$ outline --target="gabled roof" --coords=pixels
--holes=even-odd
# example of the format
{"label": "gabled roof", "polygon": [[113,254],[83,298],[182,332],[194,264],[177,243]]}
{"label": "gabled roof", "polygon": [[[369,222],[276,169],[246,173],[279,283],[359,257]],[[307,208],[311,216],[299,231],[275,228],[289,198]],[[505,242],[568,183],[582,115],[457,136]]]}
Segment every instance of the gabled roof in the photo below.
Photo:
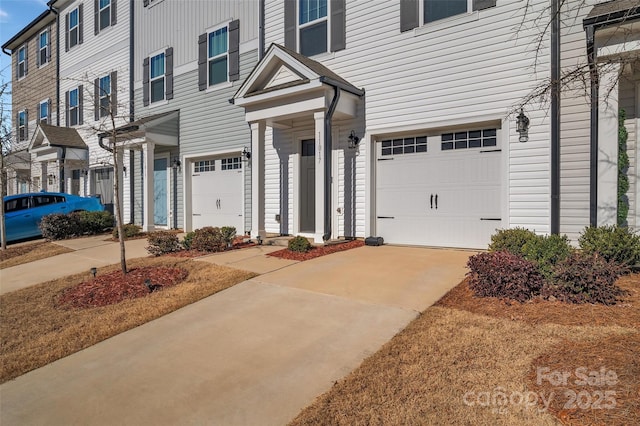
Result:
{"label": "gabled roof", "polygon": [[30,151],[42,147],[64,147],[84,149],[88,149],[88,147],[75,128],[71,128],[55,126],[44,124],[39,124],[36,129],[31,139],[28,150]]}
{"label": "gabled roof", "polygon": [[360,96],[364,94],[363,90],[358,88],[319,62],[277,44],[272,44],[261,61],[255,67],[232,99],[247,98],[267,93],[303,85],[307,88],[316,88],[325,84],[336,86],[345,91]]}
{"label": "gabled roof", "polygon": [[622,22],[640,19],[640,2],[637,0],[614,0],[594,5],[590,12],[584,20],[584,26],[594,25],[601,26],[613,25]]}
{"label": "gabled roof", "polygon": [[28,40],[34,36],[48,24],[55,21],[55,15],[51,10],[47,9],[10,39],[2,45],[2,49],[4,50],[8,49],[12,51],[21,46]]}

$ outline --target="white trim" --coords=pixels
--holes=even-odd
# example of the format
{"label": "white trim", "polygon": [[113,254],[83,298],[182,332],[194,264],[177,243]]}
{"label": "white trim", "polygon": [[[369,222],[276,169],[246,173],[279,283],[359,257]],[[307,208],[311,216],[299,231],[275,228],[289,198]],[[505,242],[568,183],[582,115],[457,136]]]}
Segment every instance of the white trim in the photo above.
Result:
{"label": "white trim", "polygon": [[[28,56],[28,46],[25,42],[18,50],[17,65],[17,80],[19,81],[25,78],[27,74]],[[19,75],[20,66],[21,61],[24,64],[24,73],[21,75]],[[24,60],[20,61],[20,51],[21,51],[24,50]]]}
{"label": "white trim", "polygon": [[[79,5],[74,6],[67,14],[69,16],[68,20],[69,24],[69,28],[65,28],[65,32],[68,32],[69,36],[68,45],[68,50],[70,51],[74,48],[80,45],[80,40],[79,25],[80,21],[79,10]],[[71,14],[75,11],[77,11],[77,22],[75,26],[71,28]],[[76,43],[72,46],[72,40],[71,33],[72,29],[77,29],[76,34]]]}
{"label": "white trim", "polygon": [[[112,26],[111,11],[112,4],[114,0],[109,0],[109,4],[107,6],[101,7],[100,6],[100,1],[102,0],[98,0],[98,9],[97,13],[98,17],[98,34]],[[106,9],[109,8],[109,15],[108,13],[109,24],[103,28],[101,28],[102,24],[101,20],[102,16],[102,11]]]}
{"label": "white trim", "polygon": [[[37,43],[37,60],[38,68],[42,68],[51,62],[51,54],[50,50],[51,40],[51,33],[49,27],[38,34]],[[43,33],[47,33],[47,43],[44,49],[46,50],[46,55],[47,61],[43,64],[40,60],[40,56],[43,49],[40,45],[40,40]]]}
{"label": "white trim", "polygon": [[424,0],[419,0],[419,18],[420,26],[414,29],[414,35],[418,36],[469,22],[477,21],[479,17],[479,11],[473,11],[473,0],[467,0],[467,12],[450,16],[449,17],[426,23],[424,21]]}
{"label": "white trim", "polygon": [[327,5],[327,15],[308,22],[304,24],[300,24],[300,0],[296,0],[296,52],[301,52],[300,47],[301,40],[300,31],[305,28],[315,25],[324,21],[326,22],[327,30],[327,48],[326,52],[322,52],[312,56],[317,59],[321,56],[331,52],[331,24],[330,20],[331,14],[331,1],[329,0],[326,1]]}
{"label": "white trim", "polygon": [[[149,107],[153,104],[158,103],[164,101],[169,102],[166,98],[166,49],[160,52],[149,56]],[[152,100],[152,94],[153,92],[152,87],[152,83],[160,79],[161,77],[163,80],[163,99],[155,101]],[[152,59],[161,55],[163,56],[163,71],[162,76],[152,77]]]}
{"label": "white trim", "polygon": [[[206,33],[207,59],[206,63],[207,83],[207,88],[215,90],[220,89],[224,87],[229,87],[225,84],[229,82],[229,35],[230,37],[229,25],[232,19],[226,21],[208,29]],[[223,57],[227,57],[227,64],[225,76],[226,81],[222,82],[212,85],[209,79],[209,62],[216,59],[222,58]],[[225,52],[217,55],[213,57],[209,57],[210,45],[209,45],[211,33],[219,30],[225,28],[226,28],[226,47]]]}
{"label": "white trim", "polygon": [[[154,221],[153,225],[154,229],[171,229],[171,226],[173,215],[171,211],[172,200],[171,181],[171,175],[170,152],[154,153],[154,160],[165,159],[167,160],[166,167],[166,181],[167,195],[166,199],[167,203],[167,210],[166,225],[159,225],[155,224],[155,205],[154,208]],[[154,168],[153,172],[155,172],[155,163]],[[154,196],[155,199],[155,193]]]}
{"label": "white trim", "polygon": [[316,140],[314,133],[314,131],[306,130],[307,131],[296,132],[292,134],[293,146],[291,150],[292,156],[292,174],[293,178],[291,195],[292,193],[292,223],[291,223],[293,235],[302,235],[306,237],[314,237],[315,233],[300,234],[300,208],[299,204],[301,199],[300,195],[301,185],[300,183],[301,179],[300,171],[301,173],[301,153],[302,155],[301,145],[303,140]]}
{"label": "white trim", "polygon": [[49,122],[49,116],[51,116],[51,111],[49,111],[49,103],[50,99],[48,98],[39,102],[38,107],[37,118],[37,122],[40,123],[42,122],[41,111],[42,105],[45,104],[47,105],[47,117],[45,117],[46,120],[46,124],[52,125]]}
{"label": "white trim", "polygon": [[502,197],[501,195],[502,211],[501,224],[503,228],[510,228],[511,224],[509,211],[510,201],[510,184],[511,182],[509,178],[510,148],[511,121],[509,117],[506,117],[502,122],[502,127],[497,129],[497,145],[502,151],[502,164],[501,177]]}
{"label": "white trim", "polygon": [[635,203],[636,201],[634,223],[636,231],[640,229],[640,118],[637,113],[640,108],[640,82],[636,82],[635,89],[636,93],[635,102],[636,112],[635,135],[636,133],[635,150],[634,154],[636,159],[635,172]]}

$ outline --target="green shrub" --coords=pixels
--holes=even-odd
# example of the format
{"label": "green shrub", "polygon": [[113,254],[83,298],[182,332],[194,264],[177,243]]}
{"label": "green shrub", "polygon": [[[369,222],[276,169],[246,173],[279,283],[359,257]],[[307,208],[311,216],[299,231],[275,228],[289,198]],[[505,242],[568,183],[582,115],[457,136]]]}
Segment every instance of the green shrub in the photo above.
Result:
{"label": "green shrub", "polygon": [[149,234],[148,233],[147,240],[149,244],[146,248],[148,252],[155,256],[159,256],[164,254],[176,252],[181,250],[181,246],[177,236],[175,233],[168,231],[157,231]]}
{"label": "green shrub", "polygon": [[608,305],[615,304],[620,296],[627,293],[615,284],[620,274],[624,273],[624,268],[613,261],[608,261],[596,253],[588,254],[581,252],[576,252],[557,264],[552,278],[543,288],[542,295],[547,298],[551,296],[563,301],[571,303],[596,303]]}
{"label": "green shrub", "polygon": [[629,179],[627,174],[629,166],[629,157],[627,151],[627,145],[628,133],[625,125],[626,113],[624,109],[619,110],[618,145],[618,175],[617,196],[618,200],[617,217],[617,224],[620,226],[626,226],[627,222],[629,207],[629,200],[626,192],[629,190]]}
{"label": "green shrub", "polygon": [[[129,238],[134,237],[140,234],[141,230],[141,227],[137,225],[133,224],[124,224],[123,227],[124,236],[125,238]],[[114,238],[119,238],[118,233],[118,228],[116,225],[113,229],[113,230],[112,234]]]}
{"label": "green shrub", "polygon": [[604,226],[600,227],[587,227],[581,234],[579,238],[579,245],[586,254],[598,253],[608,261],[614,261],[620,264],[628,267],[640,264],[640,238],[637,234],[625,227],[611,226]]}
{"label": "green shrub", "polygon": [[108,229],[110,229],[114,226],[115,220],[113,215],[107,211],[82,211],[75,213],[78,215],[83,234],[87,234],[92,235],[101,233]]}
{"label": "green shrub", "polygon": [[536,234],[529,230],[522,228],[514,228],[512,229],[508,229],[500,230],[491,236],[491,242],[489,246],[489,251],[493,252],[502,251],[507,251],[513,254],[523,256],[523,246],[529,241],[536,238]]}
{"label": "green shrub", "polygon": [[184,237],[182,243],[182,247],[183,245],[184,249],[189,250],[192,248],[192,242],[195,234],[196,233],[192,231],[187,233],[186,233]]}
{"label": "green shrub", "polygon": [[229,227],[225,226],[220,229],[223,238],[227,246],[231,246],[236,235],[236,228],[234,227]]}
{"label": "green shrub", "polygon": [[544,284],[544,280],[535,264],[507,251],[498,251],[478,254],[470,257],[467,265],[470,270],[469,274],[469,286],[476,296],[483,297],[493,297],[513,299],[520,302],[524,302],[539,294]]}
{"label": "green shrub", "polygon": [[226,245],[220,228],[216,227],[204,227],[195,231],[191,244],[191,248],[194,250],[208,252],[216,252],[224,250]]}
{"label": "green shrub", "polygon": [[59,240],[81,235],[82,230],[78,213],[72,213],[70,214],[52,214],[43,217],[39,225],[43,237],[49,240]]}
{"label": "green shrub", "polygon": [[565,259],[571,254],[573,250],[566,235],[561,236],[557,235],[551,235],[547,236],[537,236],[526,243],[523,248],[523,253],[525,259],[536,263],[542,275],[548,279],[553,275],[554,266],[560,261]]}
{"label": "green shrub", "polygon": [[312,246],[308,239],[302,236],[297,236],[288,241],[288,248],[290,251],[303,253],[309,251]]}

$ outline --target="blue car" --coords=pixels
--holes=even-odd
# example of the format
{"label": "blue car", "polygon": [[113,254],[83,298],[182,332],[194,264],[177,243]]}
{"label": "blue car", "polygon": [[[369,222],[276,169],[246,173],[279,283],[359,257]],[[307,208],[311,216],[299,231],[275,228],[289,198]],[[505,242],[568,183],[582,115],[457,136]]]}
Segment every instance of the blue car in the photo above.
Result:
{"label": "blue car", "polygon": [[46,192],[11,195],[3,198],[5,214],[5,225],[7,242],[34,237],[42,235],[39,225],[43,216],[58,213],[68,213],[80,211],[101,211],[105,209],[98,197],[84,197],[63,193]]}

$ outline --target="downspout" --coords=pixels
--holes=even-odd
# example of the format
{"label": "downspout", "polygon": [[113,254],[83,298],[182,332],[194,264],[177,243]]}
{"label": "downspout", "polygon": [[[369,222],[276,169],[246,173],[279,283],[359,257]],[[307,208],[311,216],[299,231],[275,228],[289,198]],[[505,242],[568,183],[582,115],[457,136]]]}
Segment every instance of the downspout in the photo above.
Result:
{"label": "downspout", "polygon": [[[54,8],[53,4],[51,2],[49,5],[49,10],[56,15],[56,76],[60,76],[60,25],[59,18],[60,18],[58,10]],[[56,126],[60,127],[60,79],[56,77]]]}
{"label": "downspout", "polygon": [[60,173],[60,191],[58,192],[64,193],[65,191],[65,170],[66,152],[66,148],[64,145],[62,148],[61,158]]}
{"label": "downspout", "polygon": [[333,85],[334,91],[334,95],[324,119],[324,133],[325,137],[324,146],[324,179],[324,231],[323,240],[327,241],[331,238],[332,228],[332,195],[331,197],[332,184],[332,118],[340,98],[340,89],[335,85]]}
{"label": "downspout", "polygon": [[[130,44],[129,49],[129,121],[133,123],[135,110],[134,105],[134,69],[135,51],[134,38],[135,34],[134,27],[134,1],[130,0],[129,33]],[[129,174],[130,214],[129,223],[135,223],[134,207],[135,203],[135,196],[134,155],[134,151],[129,149]]]}
{"label": "downspout", "polygon": [[589,224],[593,227],[597,227],[597,205],[598,189],[597,185],[598,165],[598,123],[599,117],[598,110],[599,88],[599,79],[596,61],[597,59],[597,53],[595,47],[595,27],[592,25],[586,27],[587,49],[587,55],[590,72],[590,78],[591,90],[590,95],[591,99],[590,116],[590,205]]}
{"label": "downspout", "polygon": [[551,0],[552,11],[551,34],[551,150],[550,154],[551,166],[551,234],[559,234],[560,230],[560,63],[561,59],[560,54],[560,13],[559,0]]}
{"label": "downspout", "polygon": [[265,51],[265,0],[260,0],[259,5],[259,33],[258,38],[259,36],[259,60],[263,59]]}

